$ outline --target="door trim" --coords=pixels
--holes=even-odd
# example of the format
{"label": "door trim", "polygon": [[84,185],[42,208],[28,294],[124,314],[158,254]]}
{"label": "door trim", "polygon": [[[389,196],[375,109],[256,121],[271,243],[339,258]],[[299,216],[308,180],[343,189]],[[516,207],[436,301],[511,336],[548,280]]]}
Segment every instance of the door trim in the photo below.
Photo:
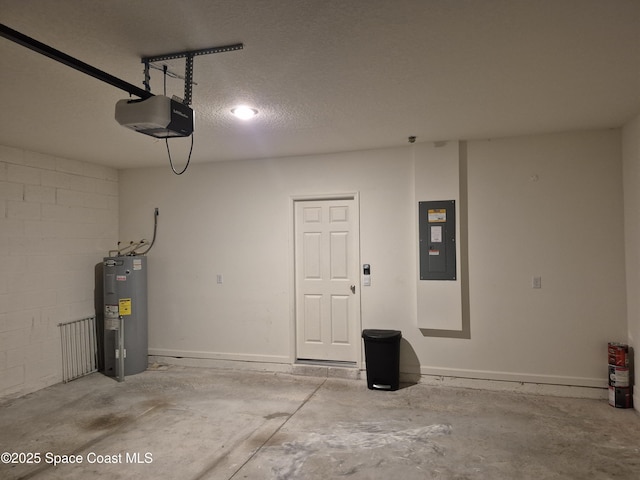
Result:
{"label": "door trim", "polygon": [[[290,355],[290,362],[292,365],[297,363],[297,348],[296,335],[297,331],[296,316],[296,305],[295,248],[295,212],[296,202],[303,201],[312,201],[341,200],[348,199],[354,201],[357,214],[357,221],[355,230],[357,250],[356,254],[358,265],[361,265],[360,222],[360,211],[359,192],[354,192],[350,193],[343,193],[307,195],[293,195],[289,197],[289,256],[289,272],[290,328],[289,333]],[[359,331],[362,331],[362,296],[361,291],[362,287],[361,278],[358,271],[358,278],[354,281],[359,289],[358,302],[359,300],[358,311],[357,326]],[[362,348],[357,349],[356,366],[361,369],[363,368],[363,357]]]}

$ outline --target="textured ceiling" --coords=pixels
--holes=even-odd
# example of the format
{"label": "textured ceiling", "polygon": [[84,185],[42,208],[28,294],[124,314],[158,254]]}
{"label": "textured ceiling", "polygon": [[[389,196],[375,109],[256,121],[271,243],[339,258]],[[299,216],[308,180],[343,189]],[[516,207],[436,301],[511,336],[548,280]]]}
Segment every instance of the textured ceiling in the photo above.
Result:
{"label": "textured ceiling", "polygon": [[[419,142],[496,137],[580,129],[619,127],[640,111],[640,0],[341,0],[0,0],[0,22],[74,57],[135,85],[143,85],[141,57],[242,42],[245,50],[195,57],[193,107],[196,113],[194,162],[311,154],[406,145],[408,135],[416,135]],[[166,164],[165,143],[123,128],[113,120],[115,103],[128,94],[0,37],[0,106],[0,144],[123,168]],[[261,111],[252,122],[242,122],[229,115],[230,107],[245,102]],[[188,139],[170,141],[177,165],[188,151]],[[168,95],[183,96],[183,81],[168,78]],[[162,74],[154,69],[151,82],[152,93],[162,93]],[[184,60],[170,61],[170,70],[183,74]]]}

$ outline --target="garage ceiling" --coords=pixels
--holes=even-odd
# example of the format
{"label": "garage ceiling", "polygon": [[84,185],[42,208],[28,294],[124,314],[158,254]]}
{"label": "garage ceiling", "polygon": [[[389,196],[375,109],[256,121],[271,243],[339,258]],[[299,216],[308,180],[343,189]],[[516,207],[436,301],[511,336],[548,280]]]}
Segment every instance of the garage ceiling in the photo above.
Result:
{"label": "garage ceiling", "polygon": [[[571,130],[619,127],[640,111],[640,2],[633,0],[341,0],[59,0],[0,0],[1,23],[126,81],[141,86],[144,75],[140,57],[242,42],[244,50],[194,58],[193,107],[196,113],[194,162],[304,155],[405,145],[410,134],[423,141],[487,138]],[[113,120],[115,103],[128,94],[0,37],[0,105],[0,144],[121,168],[166,165],[165,142],[122,128]],[[230,109],[241,102],[259,109],[259,115],[249,123],[230,116]],[[170,140],[175,158],[187,157],[189,139]],[[168,78],[167,94],[183,96],[183,80]],[[163,93],[162,72],[152,70],[152,93]],[[183,75],[184,59],[168,62],[169,69]]]}

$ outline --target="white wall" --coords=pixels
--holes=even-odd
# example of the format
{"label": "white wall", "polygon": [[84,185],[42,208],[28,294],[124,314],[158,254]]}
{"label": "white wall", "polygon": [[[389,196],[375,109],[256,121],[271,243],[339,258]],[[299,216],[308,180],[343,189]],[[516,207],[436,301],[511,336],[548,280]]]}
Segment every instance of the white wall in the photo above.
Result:
{"label": "white wall", "polygon": [[[164,163],[157,168],[120,171],[120,240],[129,241],[151,236],[154,206],[160,209],[158,239],[149,256],[149,340],[150,354],[285,363],[293,361],[291,196],[359,192],[361,223],[361,263],[371,263],[373,285],[362,289],[362,328],[400,328],[410,348],[403,349],[402,371],[428,374],[594,386],[606,386],[606,342],[626,339],[625,293],[620,130],[605,130],[467,143],[468,199],[470,339],[425,337],[417,327],[416,217],[413,146],[330,155],[192,165],[183,177],[175,177]],[[532,275],[542,276],[542,290],[532,290],[530,284]],[[436,146],[425,145],[419,149],[427,158]],[[224,274],[224,284],[216,284],[217,273]]]}
{"label": "white wall", "polygon": [[[623,129],[623,161],[624,183],[626,263],[628,336],[630,346],[634,348],[636,356],[640,355],[640,222],[640,115],[625,125]],[[635,375],[635,408],[640,411],[640,390],[638,386],[640,379],[640,375],[636,366]]]}
{"label": "white wall", "polygon": [[[472,142],[468,144],[469,263],[470,285],[471,342],[449,344],[456,354],[437,366],[478,369],[484,375],[502,378],[594,386],[606,386],[606,347],[609,340],[623,341],[626,337],[621,159],[619,130],[609,130]],[[532,289],[532,276],[542,276],[542,289]],[[440,344],[434,346],[436,355],[446,353]]]}
{"label": "white wall", "polygon": [[[174,176],[166,165],[156,169],[121,171],[121,238],[125,241],[151,235],[153,207],[159,207],[158,241],[149,255],[149,343],[151,353],[263,361],[288,362],[292,360],[291,290],[292,270],[291,195],[360,192],[361,210],[362,263],[372,263],[373,286],[362,291],[362,313],[368,325],[383,327],[398,318],[412,319],[412,275],[406,273],[413,260],[410,162],[406,148],[323,156],[194,165],[181,177]],[[224,274],[224,284],[216,284],[217,273]],[[399,300],[388,301],[389,295]]]}
{"label": "white wall", "polygon": [[94,315],[94,267],[117,241],[118,184],[116,170],[86,163],[0,146],[0,397],[25,394],[62,381],[61,344],[58,323]]}

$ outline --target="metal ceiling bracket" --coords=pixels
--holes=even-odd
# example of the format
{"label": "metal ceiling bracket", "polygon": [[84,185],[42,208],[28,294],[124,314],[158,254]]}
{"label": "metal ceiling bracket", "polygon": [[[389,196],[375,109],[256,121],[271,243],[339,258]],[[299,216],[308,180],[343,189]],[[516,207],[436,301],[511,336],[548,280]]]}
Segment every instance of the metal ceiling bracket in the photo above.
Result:
{"label": "metal ceiling bracket", "polygon": [[228,45],[195,50],[178,52],[150,57],[143,57],[141,60],[145,67],[144,72],[144,83],[146,91],[150,93],[150,78],[149,69],[151,63],[182,58],[185,58],[185,73],[184,96],[184,105],[190,105],[192,100],[193,70],[193,59],[195,56],[227,52],[240,50],[244,47],[242,43]]}
{"label": "metal ceiling bracket", "polygon": [[145,66],[144,71],[144,79],[143,83],[147,92],[151,92],[150,83],[149,61],[147,61],[143,59],[143,62]]}
{"label": "metal ceiling bracket", "polygon": [[193,62],[193,55],[187,55],[185,59],[185,69],[184,92],[184,104],[191,105],[192,101]]}

